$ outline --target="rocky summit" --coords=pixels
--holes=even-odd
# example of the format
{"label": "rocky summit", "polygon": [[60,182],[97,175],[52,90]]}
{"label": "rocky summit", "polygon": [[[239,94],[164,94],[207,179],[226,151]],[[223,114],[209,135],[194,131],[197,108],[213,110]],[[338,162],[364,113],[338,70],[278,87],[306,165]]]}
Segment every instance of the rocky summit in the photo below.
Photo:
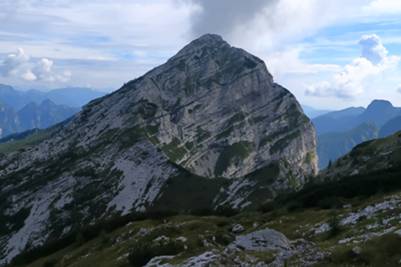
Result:
{"label": "rocky summit", "polygon": [[0,264],[8,262],[25,249],[35,247],[67,235],[73,230],[109,217],[137,212],[168,210],[179,211],[189,211],[227,207],[234,209],[255,208],[262,200],[271,199],[281,192],[300,189],[309,177],[313,177],[317,171],[316,143],[314,129],[295,98],[289,91],[274,82],[263,61],[243,50],[231,46],[217,35],[205,35],[190,43],[164,64],[152,70],[141,77],[127,83],[120,89],[111,94],[91,102],[71,119],[45,131],[36,132],[24,139],[0,145],[0,260]]}

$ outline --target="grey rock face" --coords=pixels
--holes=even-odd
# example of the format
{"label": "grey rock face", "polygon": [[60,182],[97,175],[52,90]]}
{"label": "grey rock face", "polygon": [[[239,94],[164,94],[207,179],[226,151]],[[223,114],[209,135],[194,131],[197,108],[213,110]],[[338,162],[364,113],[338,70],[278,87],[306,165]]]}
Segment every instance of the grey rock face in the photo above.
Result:
{"label": "grey rock face", "polygon": [[[169,157],[173,161],[199,176],[235,178],[244,176],[277,160],[285,160],[302,176],[312,174],[316,171],[315,146],[314,131],[309,121],[305,116],[293,95],[279,85],[275,84],[263,61],[240,49],[233,48],[218,36],[206,35],[185,47],[165,64],[147,74],[144,79],[128,84],[127,88],[140,88],[132,91],[134,99],[142,101],[150,109],[152,122],[159,130],[154,136],[157,140],[159,146]],[[307,163],[308,157],[312,159]]]}
{"label": "grey rock face", "polygon": [[[160,207],[179,210],[177,206],[198,205],[202,208],[214,208],[222,206],[245,208],[263,199],[277,195],[281,190],[296,189],[302,186],[307,176],[313,176],[317,170],[314,129],[292,94],[274,82],[262,61],[240,49],[232,47],[216,35],[206,35],[189,44],[163,65],[128,83],[119,90],[109,95],[91,102],[69,121],[48,130],[35,137],[35,141],[21,148],[20,143],[16,143],[14,148],[8,144],[6,154],[0,155],[0,217],[6,226],[0,229],[0,264],[7,262],[29,245],[38,246],[53,238],[58,238],[83,225],[96,222],[117,213],[126,214],[132,211],[144,211]],[[187,199],[196,193],[205,203],[192,202]],[[0,151],[6,151],[0,145]]]}

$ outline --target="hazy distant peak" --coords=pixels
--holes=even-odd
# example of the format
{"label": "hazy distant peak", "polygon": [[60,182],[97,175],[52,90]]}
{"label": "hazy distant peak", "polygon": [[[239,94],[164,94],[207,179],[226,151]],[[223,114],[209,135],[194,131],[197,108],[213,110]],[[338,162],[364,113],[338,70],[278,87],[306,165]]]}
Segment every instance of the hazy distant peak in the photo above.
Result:
{"label": "hazy distant peak", "polygon": [[368,105],[367,110],[381,110],[390,108],[394,108],[394,107],[390,101],[386,100],[374,100]]}

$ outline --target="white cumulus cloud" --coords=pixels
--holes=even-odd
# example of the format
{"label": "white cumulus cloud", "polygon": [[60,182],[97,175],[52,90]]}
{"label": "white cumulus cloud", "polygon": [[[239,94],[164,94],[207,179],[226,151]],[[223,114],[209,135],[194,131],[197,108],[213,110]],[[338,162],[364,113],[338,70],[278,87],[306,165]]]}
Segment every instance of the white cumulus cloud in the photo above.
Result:
{"label": "white cumulus cloud", "polygon": [[25,52],[22,48],[19,48],[16,53],[12,53],[6,56],[0,63],[0,75],[4,77],[12,77],[23,80],[28,81],[34,81],[57,82],[65,82],[69,80],[71,75],[69,71],[58,72],[54,70],[54,63],[51,59],[43,58],[37,60],[32,58],[28,55]]}
{"label": "white cumulus cloud", "polygon": [[4,76],[18,75],[18,73],[22,71],[21,68],[30,60],[28,55],[26,55],[23,49],[19,48],[16,52],[17,53],[12,53],[7,56],[0,65],[0,73]]}
{"label": "white cumulus cloud", "polygon": [[380,39],[377,35],[373,34],[371,35],[365,35],[360,39],[359,43],[361,47],[361,56],[367,59],[374,64],[378,64],[383,61],[386,60],[388,53],[387,49],[384,47]]}
{"label": "white cumulus cloud", "polygon": [[25,72],[21,74],[21,78],[24,80],[29,81],[33,81],[37,80],[37,78],[35,74],[30,70],[29,69],[25,71]]}
{"label": "white cumulus cloud", "polygon": [[335,73],[330,81],[325,81],[312,85],[307,89],[306,94],[312,96],[328,97],[351,98],[355,97],[363,93],[365,83],[371,78],[383,73],[387,70],[397,67],[400,59],[399,56],[389,55],[388,51],[383,45],[379,37],[373,34],[374,35],[363,35],[358,44],[361,46],[361,56],[355,59],[350,63],[344,66],[340,72]]}

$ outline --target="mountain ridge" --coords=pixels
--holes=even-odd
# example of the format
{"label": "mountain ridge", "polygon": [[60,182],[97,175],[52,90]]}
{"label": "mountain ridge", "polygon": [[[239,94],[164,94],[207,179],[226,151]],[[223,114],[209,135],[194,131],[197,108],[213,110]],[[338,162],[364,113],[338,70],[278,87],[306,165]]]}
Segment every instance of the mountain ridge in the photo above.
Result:
{"label": "mountain ridge", "polygon": [[361,175],[393,168],[401,166],[401,132],[397,132],[390,136],[383,138],[370,140],[362,143],[356,146],[348,153],[340,158],[332,164],[332,166],[324,170],[319,175],[328,179],[334,179],[337,177],[343,177]]}
{"label": "mountain ridge", "polygon": [[70,117],[74,114],[79,111],[77,108],[68,107],[63,105],[58,105],[47,99],[39,103],[31,102],[22,107],[19,111],[7,105],[3,105],[0,110],[0,137],[3,138],[9,135],[23,132],[32,129],[42,129],[47,128],[64,120]]}
{"label": "mountain ridge", "polygon": [[49,91],[45,91],[33,89],[22,91],[23,90],[18,90],[9,85],[0,84],[0,99],[2,103],[14,108],[18,110],[24,106],[32,102],[39,104],[45,100],[48,99],[56,104],[60,105],[64,105],[76,108],[81,108],[85,104],[94,99],[105,95],[105,93],[98,91],[96,91],[90,88],[72,87],[54,89]]}
{"label": "mountain ridge", "polygon": [[[315,126],[318,138],[318,156],[322,159],[319,163],[319,168],[324,169],[330,161],[334,161],[339,157],[344,155],[349,152],[352,147],[344,144],[352,144],[357,145],[362,142],[379,137],[385,137],[385,135],[391,135],[401,128],[396,118],[401,115],[401,108],[394,107],[390,101],[386,100],[373,100],[367,108],[359,107],[353,107],[338,111],[331,112],[313,119],[313,123]],[[370,129],[369,133],[361,126],[367,124],[371,125],[378,129]],[[381,127],[385,127],[384,131]]]}

